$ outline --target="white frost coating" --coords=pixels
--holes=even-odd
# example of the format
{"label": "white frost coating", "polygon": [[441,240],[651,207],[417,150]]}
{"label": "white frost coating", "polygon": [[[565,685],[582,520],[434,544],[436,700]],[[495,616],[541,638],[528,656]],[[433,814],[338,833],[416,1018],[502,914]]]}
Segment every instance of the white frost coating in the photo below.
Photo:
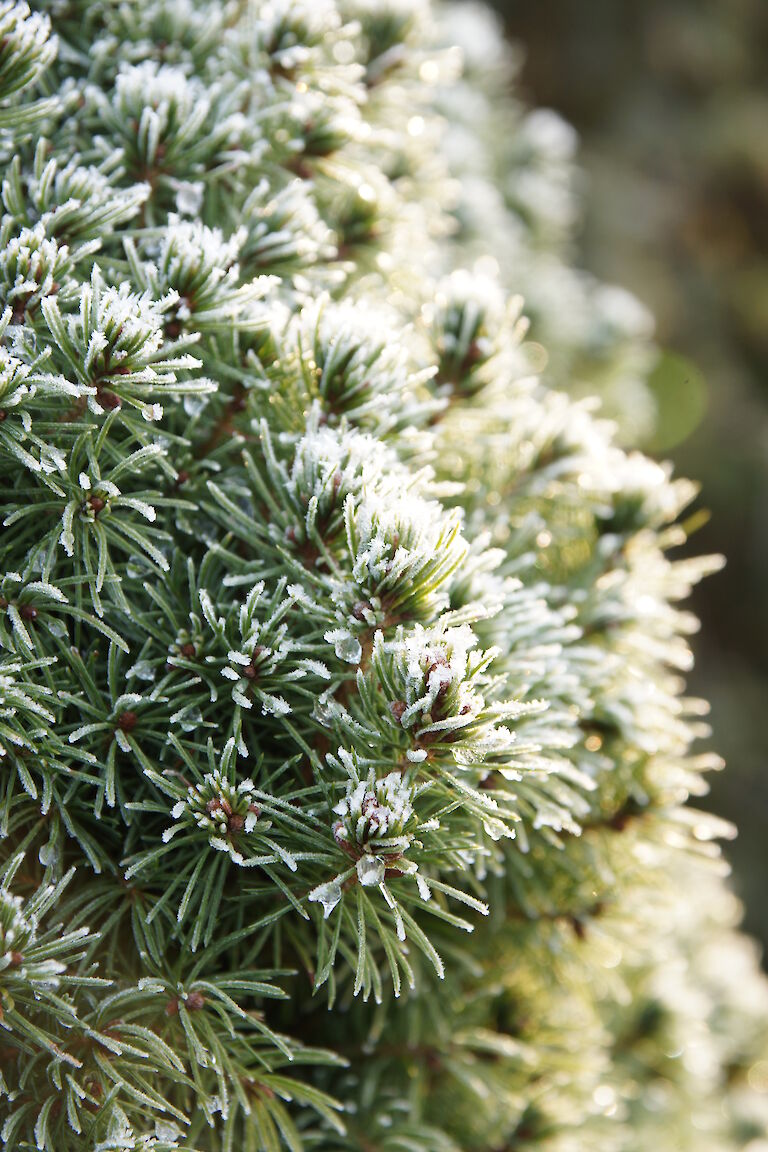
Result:
{"label": "white frost coating", "polygon": [[379,780],[351,781],[345,797],[335,805],[333,812],[341,818],[334,827],[334,834],[337,841],[369,846],[367,851],[406,849],[412,837],[408,830],[414,822],[413,788],[404,782],[398,773],[394,772]]}
{"label": "white frost coating", "polygon": [[219,769],[205,775],[201,782],[189,788],[185,796],[177,801],[171,809],[171,816],[175,823],[164,830],[162,840],[167,843],[186,828],[194,826],[208,834],[208,843],[217,850],[227,852],[234,862],[241,864],[245,861],[241,853],[234,846],[240,836],[249,836],[259,824],[260,809],[254,798],[255,785],[251,779],[245,779],[234,785]]}

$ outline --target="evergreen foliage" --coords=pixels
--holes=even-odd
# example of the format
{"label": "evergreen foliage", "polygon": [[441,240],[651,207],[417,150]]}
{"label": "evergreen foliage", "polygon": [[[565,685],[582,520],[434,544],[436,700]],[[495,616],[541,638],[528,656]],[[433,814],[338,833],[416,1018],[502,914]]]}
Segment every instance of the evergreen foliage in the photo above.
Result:
{"label": "evergreen foliage", "polygon": [[[60,1152],[299,1152],[533,1152],[765,1149],[768,994],[722,878],[721,823],[686,806],[716,758],[690,749],[706,731],[701,703],[684,696],[694,619],[679,603],[717,560],[674,559],[694,487],[617,443],[614,427],[561,389],[601,391],[629,439],[649,414],[640,376],[653,348],[640,306],[569,269],[572,137],[559,120],[505,103],[509,69],[483,12],[400,0],[119,0],[48,0],[37,7],[0,0],[0,146],[5,168],[0,246],[0,574],[0,845],[0,1138],[8,1149]],[[518,295],[530,300],[531,338]]]}

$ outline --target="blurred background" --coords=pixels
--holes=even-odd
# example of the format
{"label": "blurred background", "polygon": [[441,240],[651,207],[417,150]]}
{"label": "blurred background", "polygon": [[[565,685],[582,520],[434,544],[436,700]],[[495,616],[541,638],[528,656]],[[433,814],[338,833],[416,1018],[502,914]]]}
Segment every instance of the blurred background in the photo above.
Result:
{"label": "blurred background", "polygon": [[525,44],[521,94],[534,104],[554,108],[575,126],[581,138],[584,214],[579,236],[578,262],[602,279],[631,289],[654,312],[662,355],[651,379],[660,413],[658,431],[646,447],[703,485],[698,506],[712,514],[691,542],[692,551],[720,551],[729,558],[726,570],[699,587],[694,606],[703,623],[691,689],[711,700],[715,745],[727,761],[727,770],[713,778],[707,805],[739,826],[739,837],[729,848],[735,886],[746,902],[748,928],[768,947],[768,904],[763,893],[768,866],[768,423],[768,2],[761,0],[559,0],[495,0],[512,42]]}

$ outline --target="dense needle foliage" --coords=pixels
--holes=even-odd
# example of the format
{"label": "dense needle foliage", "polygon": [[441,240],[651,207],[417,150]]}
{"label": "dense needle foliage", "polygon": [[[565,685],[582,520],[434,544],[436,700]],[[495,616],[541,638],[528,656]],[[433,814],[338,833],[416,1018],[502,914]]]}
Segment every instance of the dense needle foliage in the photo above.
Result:
{"label": "dense needle foliage", "polygon": [[[693,487],[624,447],[654,416],[641,379],[653,355],[646,312],[621,290],[597,285],[568,266],[574,194],[571,132],[555,117],[508,101],[509,64],[483,11],[392,0],[199,0],[50,0],[35,7],[0,0],[0,146],[4,168],[0,238],[0,850],[0,1134],[6,1148],[52,1152],[274,1152],[429,1152],[765,1150],[768,997],[727,888],[715,840],[728,829],[686,805],[715,759],[689,746],[706,733],[701,704],[683,694],[693,620],[679,603],[716,561],[675,560]],[[576,397],[599,392],[619,431]]]}

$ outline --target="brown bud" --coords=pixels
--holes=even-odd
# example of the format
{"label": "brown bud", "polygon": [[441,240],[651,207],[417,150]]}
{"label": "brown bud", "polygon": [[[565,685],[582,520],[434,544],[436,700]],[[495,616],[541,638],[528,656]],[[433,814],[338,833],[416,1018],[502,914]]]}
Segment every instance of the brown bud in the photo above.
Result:
{"label": "brown bud", "polygon": [[122,403],[121,398],[116,394],[109,390],[100,390],[97,395],[97,400],[102,407],[108,410],[113,410],[121,407]]}
{"label": "brown bud", "polygon": [[176,481],[177,488],[186,483],[189,479],[190,475],[188,471],[182,469],[178,473]]}
{"label": "brown bud", "polygon": [[227,824],[227,828],[230,833],[235,833],[240,832],[243,828],[245,823],[245,819],[240,813],[233,813],[228,817]]}
{"label": "brown bud", "polygon": [[10,960],[12,965],[16,967],[20,966],[23,962],[23,954],[17,951],[12,951],[10,955]]}
{"label": "brown bud", "polygon": [[574,916],[571,920],[572,927],[576,936],[580,941],[584,941],[586,937],[586,928],[584,922],[580,919]]}
{"label": "brown bud", "polygon": [[36,619],[38,615],[38,610],[32,605],[26,604],[21,606],[19,610],[22,619],[31,621]]}
{"label": "brown bud", "polygon": [[482,351],[478,341],[473,340],[469,346],[465,358],[464,363],[466,367],[473,367],[482,357]]}
{"label": "brown bud", "polygon": [[138,719],[137,714],[132,711],[126,711],[121,713],[117,720],[117,727],[125,732],[131,732],[136,726]]}
{"label": "brown bud", "polygon": [[196,653],[196,648],[194,644],[189,642],[182,645],[180,649],[180,654],[187,659],[191,659],[195,657]]}
{"label": "brown bud", "polygon": [[0,409],[0,423],[2,423],[7,417],[7,411],[3,409]]}
{"label": "brown bud", "polygon": [[88,502],[95,515],[97,515],[103,510],[106,505],[104,499],[95,495],[88,498]]}
{"label": "brown bud", "polygon": [[371,607],[365,602],[360,601],[355,604],[352,609],[352,615],[357,621],[365,621],[365,612]]}
{"label": "brown bud", "polygon": [[609,827],[618,832],[623,832],[631,821],[631,814],[627,809],[622,809],[617,812],[608,822]]}
{"label": "brown bud", "polygon": [[211,814],[222,809],[222,805],[221,800],[217,798],[213,798],[207,802],[206,807],[207,812]]}
{"label": "brown bud", "polygon": [[432,671],[438,667],[448,666],[449,662],[446,656],[443,652],[438,651],[433,658],[426,670],[427,677]]}
{"label": "brown bud", "polygon": [[186,997],[185,1006],[190,1012],[202,1009],[206,1002],[205,998],[201,992],[193,991]]}
{"label": "brown bud", "polygon": [[257,670],[250,664],[242,668],[242,675],[249,679],[254,679],[257,675]]}
{"label": "brown bud", "polygon": [[407,702],[400,700],[390,703],[390,710],[395,720],[399,723],[402,721],[403,715],[407,708]]}

